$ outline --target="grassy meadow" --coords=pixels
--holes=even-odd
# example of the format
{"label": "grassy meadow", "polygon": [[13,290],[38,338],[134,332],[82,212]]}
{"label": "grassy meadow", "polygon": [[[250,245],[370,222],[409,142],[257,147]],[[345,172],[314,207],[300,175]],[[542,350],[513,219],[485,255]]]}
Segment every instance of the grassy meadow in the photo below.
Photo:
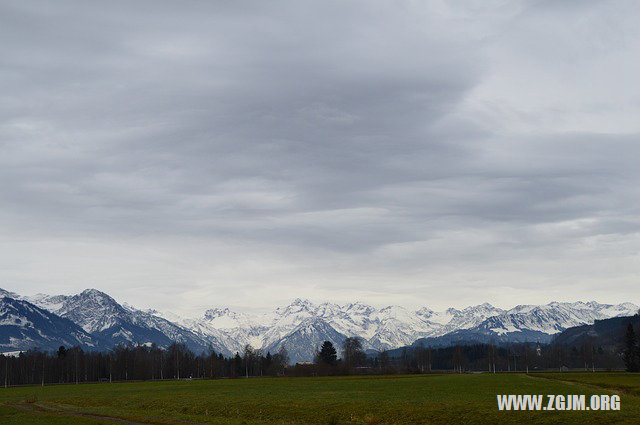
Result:
{"label": "grassy meadow", "polygon": [[[331,424],[496,423],[579,424],[640,423],[640,374],[614,373],[569,373],[513,374],[475,374],[333,377],[309,378],[276,378],[86,384],[31,387],[0,388],[0,424],[139,423],[286,424]],[[621,393],[621,410],[605,412],[537,411],[497,411],[496,394],[608,394]]]}

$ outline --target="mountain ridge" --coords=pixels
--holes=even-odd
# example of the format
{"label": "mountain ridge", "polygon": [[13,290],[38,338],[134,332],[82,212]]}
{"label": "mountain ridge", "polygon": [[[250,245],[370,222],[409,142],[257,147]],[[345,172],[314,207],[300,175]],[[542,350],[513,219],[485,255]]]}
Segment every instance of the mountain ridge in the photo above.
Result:
{"label": "mountain ridge", "polygon": [[79,326],[70,320],[61,317],[24,300],[15,299],[2,294],[0,300],[0,350],[4,352],[18,350],[25,350],[36,348],[50,350],[55,350],[61,345],[73,346],[77,345],[87,349],[99,349],[102,345],[100,339],[86,332]]}
{"label": "mountain ridge", "polygon": [[119,343],[132,344],[154,343],[159,346],[166,346],[175,341],[182,342],[197,352],[211,350],[228,355],[243,351],[246,345],[266,351],[276,351],[283,347],[288,350],[292,361],[311,360],[319,342],[329,340],[339,347],[346,337],[361,337],[365,349],[379,351],[393,349],[418,343],[437,344],[457,343],[464,340],[480,342],[536,340],[541,342],[550,341],[552,336],[570,327],[592,323],[597,320],[634,314],[639,309],[634,303],[602,304],[594,301],[552,302],[542,305],[521,304],[509,309],[497,308],[486,302],[473,306],[435,311],[425,306],[415,309],[394,305],[378,308],[359,302],[340,304],[328,302],[315,303],[307,299],[296,298],[288,305],[275,308],[272,312],[260,315],[234,311],[227,307],[209,308],[199,318],[183,318],[171,313],[164,313],[154,310],[140,310],[125,303],[120,304],[106,293],[91,288],[74,295],[51,295],[41,294],[25,297],[0,289],[0,295],[12,295],[71,321],[79,326],[88,334],[111,345]]}

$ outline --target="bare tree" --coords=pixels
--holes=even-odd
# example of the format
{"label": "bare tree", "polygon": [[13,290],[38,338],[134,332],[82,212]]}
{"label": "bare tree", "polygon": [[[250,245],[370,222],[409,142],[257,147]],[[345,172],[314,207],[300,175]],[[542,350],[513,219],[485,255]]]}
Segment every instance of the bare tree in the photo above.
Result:
{"label": "bare tree", "polygon": [[366,356],[363,350],[362,343],[360,338],[354,337],[346,338],[343,344],[343,360],[346,368],[349,369],[356,367],[363,366],[366,362]]}

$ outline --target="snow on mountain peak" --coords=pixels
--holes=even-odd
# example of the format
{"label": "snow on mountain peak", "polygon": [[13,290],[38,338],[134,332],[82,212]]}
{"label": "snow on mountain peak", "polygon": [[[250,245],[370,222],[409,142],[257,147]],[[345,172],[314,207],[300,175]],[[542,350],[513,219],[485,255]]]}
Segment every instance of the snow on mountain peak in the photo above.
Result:
{"label": "snow on mountain peak", "polygon": [[[560,302],[554,301],[544,305],[518,305],[508,310],[497,308],[486,302],[461,309],[451,308],[437,312],[425,306],[415,310],[396,305],[377,309],[360,301],[343,305],[327,302],[316,304],[307,299],[296,298],[289,305],[275,309],[271,314],[256,315],[238,312],[226,307],[210,308],[198,319],[186,319],[152,310],[142,311],[126,304],[120,304],[107,294],[95,289],[87,289],[76,295],[37,295],[25,298],[0,289],[0,295],[23,300],[70,320],[90,334],[132,343],[154,342],[165,346],[174,341],[190,341],[192,346],[205,347],[213,345],[218,352],[232,353],[243,349],[246,344],[265,350],[274,350],[283,345],[292,350],[297,349],[301,359],[314,351],[319,343],[326,339],[338,344],[347,337],[362,337],[365,348],[380,350],[410,345],[420,338],[440,337],[457,331],[474,332],[481,330],[494,335],[507,336],[514,333],[530,332],[551,335],[570,327],[612,317],[634,315],[639,309],[633,303],[601,304],[594,301]],[[7,316],[6,320],[12,320],[26,330],[29,321]]]}
{"label": "snow on mountain peak", "polygon": [[206,311],[205,312],[204,316],[205,320],[209,320],[210,321],[220,317],[233,315],[229,308],[214,308]]}
{"label": "snow on mountain peak", "polygon": [[422,307],[416,311],[416,314],[423,317],[428,318],[432,316],[435,312],[431,309],[427,307]]}
{"label": "snow on mountain peak", "polygon": [[346,305],[345,308],[346,311],[353,314],[368,315],[369,315],[375,312],[376,310],[372,307],[368,305],[361,302],[354,302],[356,303],[351,303]]}
{"label": "snow on mountain peak", "polygon": [[79,295],[83,297],[87,297],[95,299],[107,299],[113,301],[115,300],[112,297],[105,293],[96,289],[92,288],[88,288],[88,289],[83,290]]}
{"label": "snow on mountain peak", "polygon": [[288,306],[291,307],[298,307],[302,309],[309,310],[315,310],[316,307],[314,303],[313,303],[307,299],[303,299],[297,298]]}
{"label": "snow on mountain peak", "polygon": [[2,297],[6,297],[15,299],[19,299],[20,297],[19,295],[13,292],[5,290],[6,289],[0,288],[0,298]]}
{"label": "snow on mountain peak", "polygon": [[276,309],[276,314],[283,316],[288,316],[294,314],[313,315],[316,310],[317,310],[317,306],[308,300],[304,299],[296,298],[292,303],[285,307],[280,307]]}
{"label": "snow on mountain peak", "polygon": [[250,329],[258,325],[256,318],[244,313],[238,313],[233,311],[228,308],[214,308],[206,311],[204,315],[204,321],[208,327],[219,330],[229,330],[239,328]]}
{"label": "snow on mountain peak", "polygon": [[403,307],[395,305],[391,305],[393,306],[388,306],[383,308],[378,311],[380,316],[389,318],[390,317],[396,318],[397,317],[404,317],[415,314],[410,312]]}

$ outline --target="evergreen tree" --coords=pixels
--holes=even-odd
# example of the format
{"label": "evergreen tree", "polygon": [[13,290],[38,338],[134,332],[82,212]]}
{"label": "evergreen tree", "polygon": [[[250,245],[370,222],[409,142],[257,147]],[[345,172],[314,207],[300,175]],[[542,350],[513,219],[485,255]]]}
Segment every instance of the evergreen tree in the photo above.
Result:
{"label": "evergreen tree", "polygon": [[336,350],[333,345],[330,341],[324,341],[324,342],[318,355],[318,360],[323,363],[333,366],[337,364],[337,354]]}
{"label": "evergreen tree", "polygon": [[638,363],[638,348],[637,339],[633,327],[631,323],[629,323],[626,332],[624,342],[624,352],[623,357],[626,369],[629,372],[636,372],[639,370]]}
{"label": "evergreen tree", "polygon": [[379,363],[379,367],[386,371],[390,367],[391,363],[390,358],[386,350],[383,350],[378,356]]}
{"label": "evergreen tree", "polygon": [[270,352],[267,352],[267,354],[264,358],[263,363],[263,368],[264,370],[268,370],[270,367],[272,363],[272,356]]}

